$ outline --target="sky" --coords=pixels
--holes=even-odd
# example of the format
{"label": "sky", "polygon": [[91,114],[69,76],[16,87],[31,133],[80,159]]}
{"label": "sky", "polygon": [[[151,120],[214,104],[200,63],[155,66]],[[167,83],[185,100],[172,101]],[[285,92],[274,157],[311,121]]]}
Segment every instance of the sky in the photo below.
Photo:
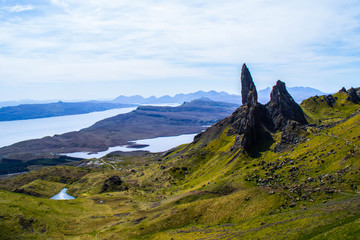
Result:
{"label": "sky", "polygon": [[234,94],[240,94],[240,72],[243,62],[248,65],[258,90],[270,87],[279,79],[285,82],[288,87],[300,86],[313,87],[328,93],[335,92],[344,87],[360,87],[360,1],[356,0],[196,0],[189,1],[169,0],[0,0],[0,101],[27,99],[43,100],[48,99],[78,100],[95,99],[112,99],[120,95],[160,96],[211,90],[224,91]]}

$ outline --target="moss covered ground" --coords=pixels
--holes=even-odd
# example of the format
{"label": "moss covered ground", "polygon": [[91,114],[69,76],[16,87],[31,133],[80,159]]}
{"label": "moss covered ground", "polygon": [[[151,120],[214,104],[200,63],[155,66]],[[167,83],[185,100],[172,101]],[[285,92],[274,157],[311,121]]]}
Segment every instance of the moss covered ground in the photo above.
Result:
{"label": "moss covered ground", "polygon": [[[232,148],[236,138],[227,134],[227,129],[211,141],[207,139],[180,146],[165,153],[128,156],[109,155],[99,160],[95,159],[83,161],[80,167],[59,166],[40,169],[0,182],[0,217],[1,239],[215,239],[360,239],[360,122],[359,105],[347,102],[338,92],[338,105],[330,110],[318,99],[316,105],[312,99],[304,101],[302,106],[310,121],[314,123],[306,128],[302,140],[295,144],[291,144],[282,151],[274,151],[281,138],[280,133],[274,134],[275,142],[267,149],[253,157]],[[119,176],[127,190],[115,191],[104,191],[103,185],[112,176]],[[49,196],[66,186],[69,194],[78,197],[74,200],[62,201],[50,200]],[[27,194],[13,192],[23,188]],[[30,190],[38,196],[28,195]]]}

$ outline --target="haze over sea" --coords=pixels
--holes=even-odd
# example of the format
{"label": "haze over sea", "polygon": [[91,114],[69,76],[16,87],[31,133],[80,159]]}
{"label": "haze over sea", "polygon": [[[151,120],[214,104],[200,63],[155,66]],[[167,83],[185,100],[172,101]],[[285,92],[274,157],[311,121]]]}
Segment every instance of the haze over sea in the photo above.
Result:
{"label": "haze over sea", "polygon": [[31,139],[40,138],[47,136],[52,136],[56,134],[62,134],[67,132],[76,131],[90,126],[100,120],[114,116],[119,114],[126,113],[133,111],[136,107],[130,108],[115,109],[104,111],[85,114],[73,115],[57,117],[46,118],[25,120],[11,121],[0,122],[0,147],[2,147],[13,144],[17,142]]}

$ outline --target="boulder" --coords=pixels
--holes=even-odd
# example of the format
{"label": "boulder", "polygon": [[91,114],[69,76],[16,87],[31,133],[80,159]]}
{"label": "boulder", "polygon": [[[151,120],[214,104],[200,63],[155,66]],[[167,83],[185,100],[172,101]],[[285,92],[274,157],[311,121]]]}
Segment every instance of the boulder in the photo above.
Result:
{"label": "boulder", "polygon": [[105,181],[101,189],[100,193],[114,191],[121,191],[128,190],[128,187],[124,185],[124,183],[120,178],[119,176],[115,175],[105,180]]}
{"label": "boulder", "polygon": [[347,100],[352,102],[354,103],[358,103],[360,102],[360,98],[357,94],[357,93],[354,88],[351,87],[347,92],[348,95]]}

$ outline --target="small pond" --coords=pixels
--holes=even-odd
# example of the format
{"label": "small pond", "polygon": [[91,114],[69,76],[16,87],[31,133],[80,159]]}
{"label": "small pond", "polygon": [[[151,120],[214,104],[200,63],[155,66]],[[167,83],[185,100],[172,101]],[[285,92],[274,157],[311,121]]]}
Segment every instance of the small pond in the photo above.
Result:
{"label": "small pond", "polygon": [[57,200],[68,200],[75,199],[75,197],[69,195],[65,192],[69,189],[65,188],[63,188],[59,193],[50,198],[50,199]]}

